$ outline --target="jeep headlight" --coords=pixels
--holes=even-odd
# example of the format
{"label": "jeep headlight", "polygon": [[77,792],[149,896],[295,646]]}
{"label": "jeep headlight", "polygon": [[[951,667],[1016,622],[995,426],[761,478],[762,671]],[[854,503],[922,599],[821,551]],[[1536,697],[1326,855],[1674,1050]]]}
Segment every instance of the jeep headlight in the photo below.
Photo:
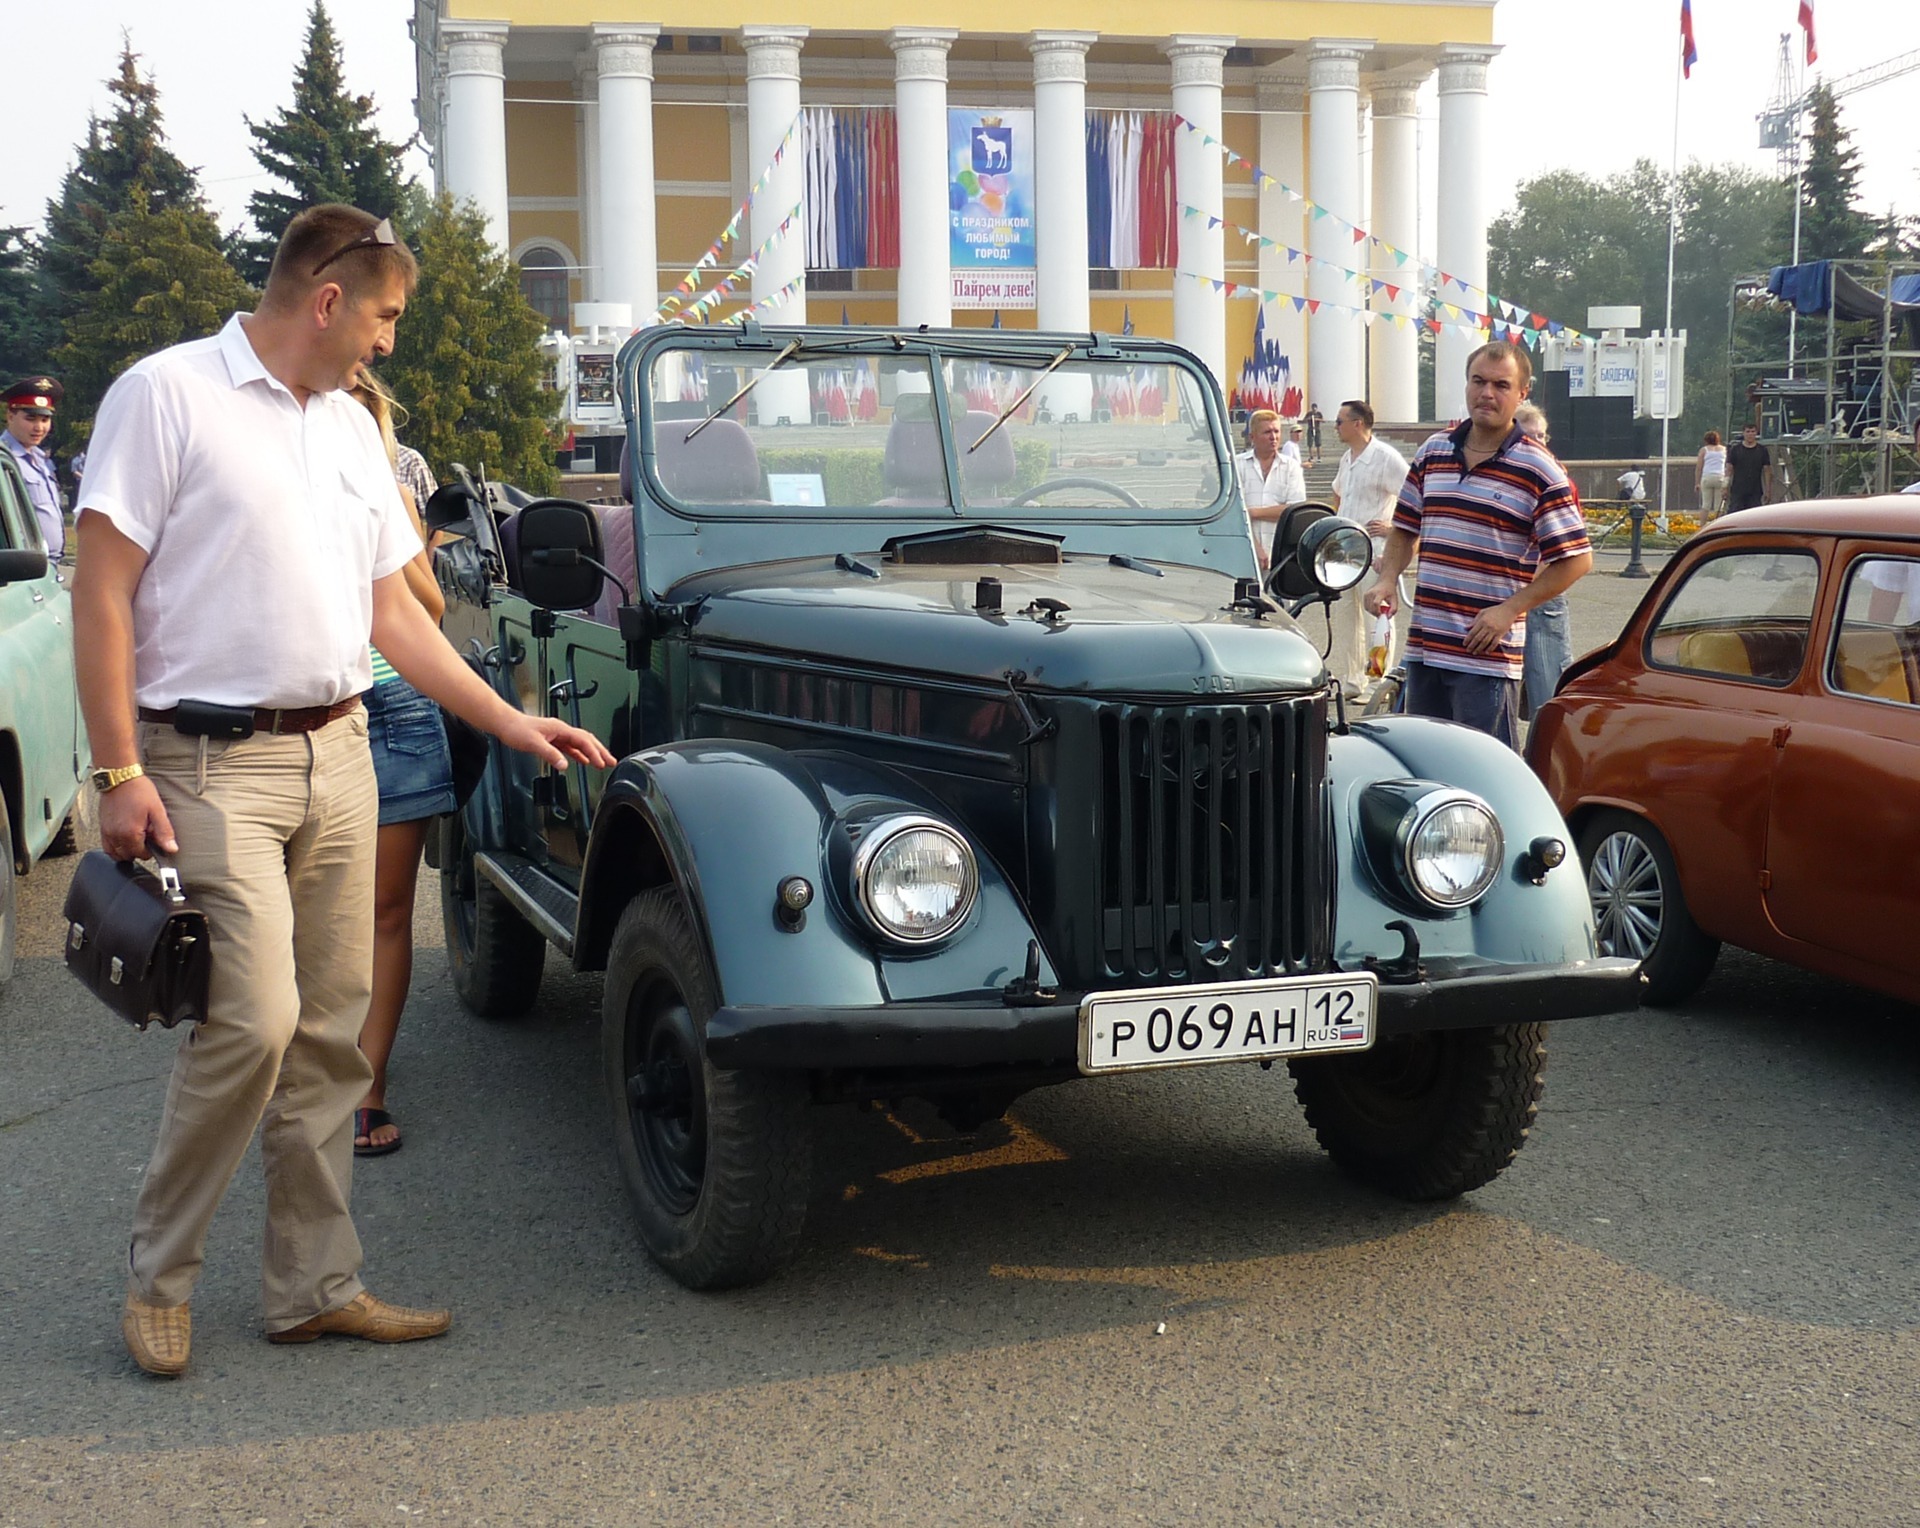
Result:
{"label": "jeep headlight", "polygon": [[1362,579],[1372,566],[1373,555],[1371,539],[1362,526],[1342,517],[1328,516],[1309,525],[1301,537],[1298,557],[1315,584],[1327,594],[1338,594],[1350,589]]}
{"label": "jeep headlight", "polygon": [[884,936],[903,943],[922,945],[944,938],[961,925],[972,908],[979,886],[978,865],[970,845],[952,828],[928,817],[898,816],[877,821],[862,837],[854,858],[852,876],[855,902],[871,925]]}
{"label": "jeep headlight", "polygon": [[1503,832],[1492,808],[1481,798],[1463,790],[1433,791],[1415,800],[1401,824],[1400,841],[1403,868],[1412,891],[1435,906],[1448,909],[1468,906],[1485,895],[1499,874],[1504,856]]}

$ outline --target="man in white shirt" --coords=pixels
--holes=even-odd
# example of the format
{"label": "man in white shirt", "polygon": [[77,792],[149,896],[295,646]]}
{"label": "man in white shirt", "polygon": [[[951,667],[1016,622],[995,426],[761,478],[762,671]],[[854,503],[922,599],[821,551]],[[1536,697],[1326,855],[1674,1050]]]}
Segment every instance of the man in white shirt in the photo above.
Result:
{"label": "man in white shirt", "polygon": [[[1394,506],[1409,472],[1407,461],[1394,447],[1373,435],[1374,413],[1364,400],[1349,400],[1339,405],[1334,425],[1345,448],[1333,484],[1334,507],[1342,514],[1363,524],[1373,539],[1376,565],[1391,529]],[[1366,656],[1369,643],[1368,618],[1361,598],[1377,579],[1371,571],[1356,588],[1333,606],[1334,647],[1328,661],[1333,672],[1350,694],[1367,688]],[[1402,638],[1397,631],[1387,656],[1387,667],[1393,667]]]}
{"label": "man in white shirt", "polygon": [[1247,429],[1250,449],[1235,457],[1236,474],[1251,525],[1253,543],[1259,566],[1264,570],[1268,564],[1273,537],[1282,509],[1306,498],[1304,476],[1296,455],[1290,460],[1280,447],[1282,425],[1278,414],[1270,410],[1258,410],[1249,417]]}
{"label": "man in white shirt", "polygon": [[1287,428],[1287,437],[1280,449],[1282,455],[1288,458],[1296,467],[1300,467],[1304,476],[1301,452],[1302,426],[1296,423]]}
{"label": "man in white shirt", "polygon": [[360,693],[370,688],[369,637],[398,672],[459,716],[553,765],[614,762],[590,735],[512,707],[467,668],[405,586],[403,568],[419,551],[371,415],[343,391],[359,368],[389,353],[417,268],[386,222],[347,206],[311,207],[288,225],[255,313],[235,316],[218,336],[174,347],[136,363],[111,387],[97,414],[76,528],[75,643],[80,695],[93,752],[102,848],[119,861],[153,855],[176,870],[208,917],[214,966],[208,1013],[178,1049],[157,1142],[136,1203],[121,1331],[136,1364],[157,1376],[184,1372],[190,1347],[189,1299],[201,1269],[206,1229],[258,1126],[268,1195],[262,1293],[269,1340],[297,1344],[331,1333],[390,1343],[438,1335],[451,1325],[447,1311],[411,1311],[377,1300],[360,1283],[361,1247],[349,1212],[354,1114],[372,1074],[356,1043],[370,1000],[377,795]]}

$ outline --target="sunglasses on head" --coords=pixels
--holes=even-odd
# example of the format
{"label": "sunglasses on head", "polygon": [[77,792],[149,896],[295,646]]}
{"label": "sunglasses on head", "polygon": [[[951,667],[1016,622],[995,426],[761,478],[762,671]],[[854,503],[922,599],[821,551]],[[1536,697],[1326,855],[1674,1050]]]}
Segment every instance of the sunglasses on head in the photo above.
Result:
{"label": "sunglasses on head", "polygon": [[392,246],[399,242],[393,230],[389,219],[383,218],[366,233],[337,249],[313,268],[313,275],[318,276],[329,266],[351,252],[362,248]]}

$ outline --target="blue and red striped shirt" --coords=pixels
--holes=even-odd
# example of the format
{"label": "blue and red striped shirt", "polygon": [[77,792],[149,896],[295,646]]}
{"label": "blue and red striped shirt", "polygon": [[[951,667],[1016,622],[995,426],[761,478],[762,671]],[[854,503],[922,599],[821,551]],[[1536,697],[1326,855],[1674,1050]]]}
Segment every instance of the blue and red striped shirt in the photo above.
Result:
{"label": "blue and red striped shirt", "polygon": [[1429,438],[1415,455],[1394,511],[1393,526],[1419,540],[1418,578],[1407,652],[1409,659],[1452,670],[1515,679],[1521,678],[1525,644],[1524,616],[1491,653],[1469,653],[1463,639],[1478,613],[1506,600],[1531,581],[1540,566],[1588,552],[1589,544],[1580,505],[1558,460],[1514,427],[1491,458],[1468,470],[1463,451],[1472,422]]}

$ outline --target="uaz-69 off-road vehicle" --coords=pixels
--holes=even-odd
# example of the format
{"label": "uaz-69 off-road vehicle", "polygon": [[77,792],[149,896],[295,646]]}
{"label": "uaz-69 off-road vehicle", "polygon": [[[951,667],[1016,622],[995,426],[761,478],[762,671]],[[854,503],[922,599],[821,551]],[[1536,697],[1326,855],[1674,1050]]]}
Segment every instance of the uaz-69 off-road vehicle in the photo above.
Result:
{"label": "uaz-69 off-road vehicle", "polygon": [[1494,1178],[1524,1142],[1541,1088],[1542,1021],[1633,1007],[1632,963],[1598,959],[1587,897],[1561,818],[1519,757],[1483,735],[1430,720],[1352,718],[1289,606],[1351,586],[1369,557],[1363,531],[1315,506],[1289,512],[1267,588],[1260,584],[1217,388],[1173,345],[1100,336],[756,327],[643,331],[619,357],[631,506],[597,507],[457,486],[437,496],[428,519],[461,537],[441,555],[449,634],[509,700],[592,729],[621,760],[614,770],[553,772],[495,747],[481,784],[438,847],[453,983],[473,1011],[508,1016],[535,1002],[546,944],[605,976],[603,1055],[617,1148],[647,1251],[683,1284],[711,1289],[765,1278],[795,1251],[808,1198],[812,1104],[923,1094],[961,1123],[997,1117],[1023,1090],[1128,1069],[1285,1058],[1318,1140],[1355,1177],[1409,1199],[1452,1197]]}

